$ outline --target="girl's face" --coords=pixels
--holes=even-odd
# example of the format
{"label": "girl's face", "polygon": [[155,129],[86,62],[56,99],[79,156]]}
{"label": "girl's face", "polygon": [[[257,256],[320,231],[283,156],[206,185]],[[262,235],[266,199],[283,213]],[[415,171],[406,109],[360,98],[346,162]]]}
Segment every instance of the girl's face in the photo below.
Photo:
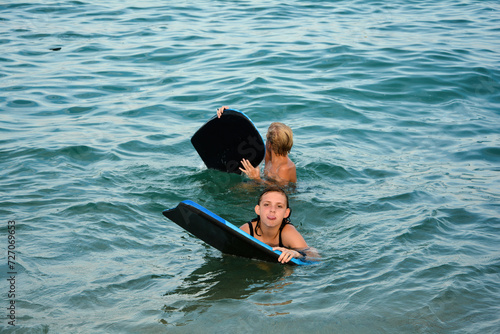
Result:
{"label": "girl's face", "polygon": [[290,209],[287,206],[287,201],[285,195],[279,192],[271,191],[263,195],[258,205],[256,205],[255,210],[256,214],[260,216],[260,222],[268,227],[273,227],[281,225],[283,219],[288,217],[290,213]]}

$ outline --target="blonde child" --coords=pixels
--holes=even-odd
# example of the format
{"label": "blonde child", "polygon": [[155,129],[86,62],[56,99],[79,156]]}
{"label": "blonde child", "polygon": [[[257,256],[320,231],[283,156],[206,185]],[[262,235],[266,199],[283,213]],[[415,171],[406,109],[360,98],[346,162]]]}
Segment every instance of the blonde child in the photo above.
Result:
{"label": "blonde child", "polygon": [[[264,172],[264,178],[272,180],[281,185],[285,185],[297,182],[296,169],[295,165],[291,160],[288,155],[293,145],[293,133],[290,127],[282,123],[274,122],[269,126],[266,138],[266,150]],[[244,167],[239,169],[251,179],[269,184],[269,182],[261,178],[259,166],[253,167],[247,159],[243,159],[241,162]],[[227,105],[217,109],[217,116],[220,118],[223,114],[224,110],[228,109]]]}

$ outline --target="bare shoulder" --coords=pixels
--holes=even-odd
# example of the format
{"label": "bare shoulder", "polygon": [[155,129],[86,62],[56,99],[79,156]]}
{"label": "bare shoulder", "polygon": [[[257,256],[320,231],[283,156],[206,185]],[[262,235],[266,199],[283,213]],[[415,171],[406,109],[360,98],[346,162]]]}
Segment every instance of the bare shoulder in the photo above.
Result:
{"label": "bare shoulder", "polygon": [[295,227],[291,224],[286,224],[283,228],[282,233],[282,237],[285,244],[288,248],[294,248],[296,249],[307,248],[308,246],[306,242],[302,236]]}
{"label": "bare shoulder", "polygon": [[300,234],[293,224],[289,223],[287,223],[287,224],[283,226],[282,233],[298,233]]}
{"label": "bare shoulder", "polygon": [[251,233],[250,232],[249,228],[248,223],[243,224],[241,227],[240,225],[240,229],[247,233]]}
{"label": "bare shoulder", "polygon": [[288,158],[288,163],[283,165],[279,168],[278,175],[280,179],[295,183],[297,181],[296,172],[296,167],[294,163],[289,159]]}

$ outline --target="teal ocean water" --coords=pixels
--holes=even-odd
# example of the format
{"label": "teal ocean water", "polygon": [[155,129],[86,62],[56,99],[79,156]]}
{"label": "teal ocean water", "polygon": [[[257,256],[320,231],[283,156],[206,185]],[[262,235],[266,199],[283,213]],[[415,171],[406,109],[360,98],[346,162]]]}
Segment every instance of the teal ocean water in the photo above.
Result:
{"label": "teal ocean water", "polygon": [[[3,1],[0,7],[0,159],[1,333],[499,333],[500,320],[500,3],[486,0],[306,1],[69,1]],[[206,169],[190,143],[190,136],[224,104],[247,113],[263,136],[272,121],[284,122],[293,129],[295,142],[290,158],[296,163],[299,182],[291,196],[292,222],[322,257],[317,265],[305,267],[291,267],[226,256],[204,244],[162,216],[161,211],[189,198],[237,225],[253,217],[253,207],[260,189],[243,177]]]}

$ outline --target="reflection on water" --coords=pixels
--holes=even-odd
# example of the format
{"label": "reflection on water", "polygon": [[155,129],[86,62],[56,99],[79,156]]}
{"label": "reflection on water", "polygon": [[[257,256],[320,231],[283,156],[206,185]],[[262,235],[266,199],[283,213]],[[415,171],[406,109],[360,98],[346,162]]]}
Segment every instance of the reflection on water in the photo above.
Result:
{"label": "reflection on water", "polygon": [[[160,321],[161,323],[179,326],[186,324],[201,314],[207,311],[215,301],[244,299],[259,291],[272,294],[283,289],[292,282],[284,282],[284,278],[292,274],[295,267],[225,255],[219,257],[211,257],[206,259],[202,266],[188,275],[176,289],[165,293],[165,305],[161,308],[165,315]],[[289,300],[284,302],[274,303],[264,303],[256,302],[254,304],[262,307],[289,304],[293,301]],[[276,313],[267,315],[280,315]]]}
{"label": "reflection on water", "polygon": [[[498,1],[398,1],[389,3],[374,0],[298,1],[195,1],[172,4],[155,1],[2,1],[1,56],[0,120],[2,213],[19,226],[19,260],[23,268],[19,278],[19,322],[15,332],[86,333],[202,333],[209,332],[320,333],[497,333],[500,327],[499,178],[500,40]],[[207,170],[189,139],[224,103],[247,113],[263,136],[272,121],[284,122],[294,130],[294,146],[290,154],[296,166],[299,183],[291,195],[292,221],[311,247],[316,247],[323,257],[321,265],[296,268],[219,255],[161,216],[161,211],[189,198],[239,227],[255,216],[254,207],[261,189],[242,176]]]}

